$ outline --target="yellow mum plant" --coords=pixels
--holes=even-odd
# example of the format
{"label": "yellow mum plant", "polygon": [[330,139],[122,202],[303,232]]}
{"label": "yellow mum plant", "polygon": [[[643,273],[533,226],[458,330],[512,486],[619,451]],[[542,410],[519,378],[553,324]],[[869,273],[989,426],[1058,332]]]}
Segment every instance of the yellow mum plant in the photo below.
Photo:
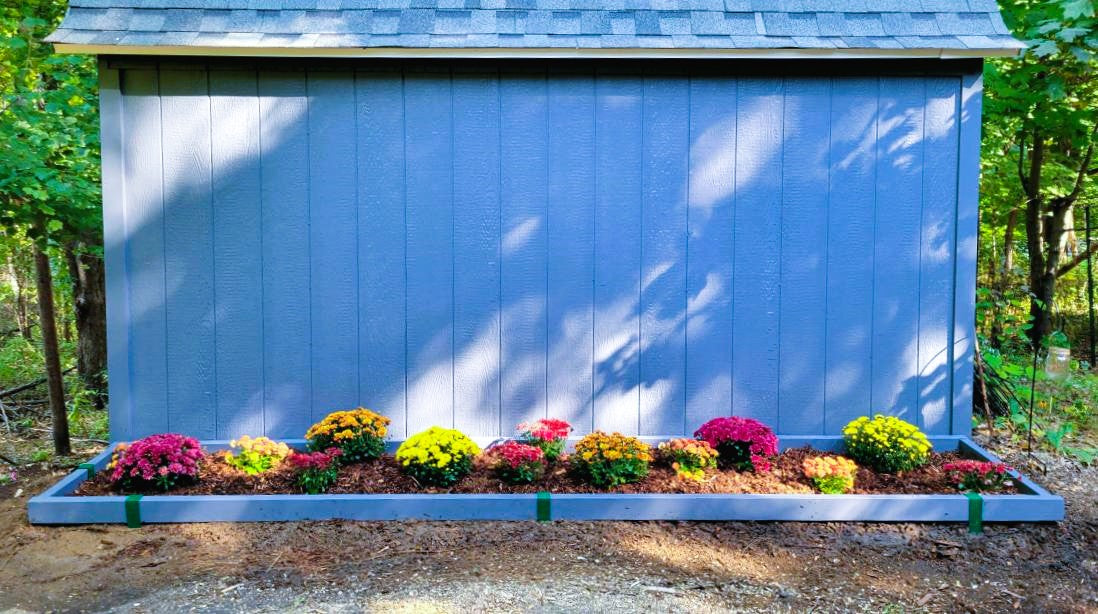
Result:
{"label": "yellow mum plant", "polygon": [[855,462],[847,458],[835,456],[821,456],[804,459],[803,468],[805,476],[812,479],[817,488],[824,494],[843,494],[853,489],[857,470],[857,466]]}
{"label": "yellow mum plant", "polygon": [[286,443],[276,442],[266,437],[251,438],[248,434],[230,442],[231,450],[225,456],[226,463],[251,475],[262,473],[279,466],[292,451]]}
{"label": "yellow mum plant", "polygon": [[575,453],[569,458],[573,469],[584,479],[599,488],[607,488],[638,481],[647,476],[649,463],[653,460],[650,446],[636,438],[616,433],[608,434],[601,431],[596,431],[585,436],[575,445]]}
{"label": "yellow mum plant", "polygon": [[365,408],[360,407],[352,410],[336,411],[329,414],[320,422],[311,426],[305,435],[310,451],[324,451],[334,448],[341,449],[341,462],[355,462],[379,458],[385,450],[385,438],[390,419]]}
{"label": "yellow mum plant", "polygon": [[479,447],[468,437],[459,431],[435,426],[410,437],[402,443],[394,457],[405,473],[423,485],[448,486],[453,485],[472,470],[473,459],[480,453]]}
{"label": "yellow mum plant", "polygon": [[916,426],[896,417],[877,414],[872,419],[866,416],[859,417],[845,426],[843,432],[847,454],[859,463],[881,472],[891,473],[910,470],[927,463],[931,446],[929,440]]}

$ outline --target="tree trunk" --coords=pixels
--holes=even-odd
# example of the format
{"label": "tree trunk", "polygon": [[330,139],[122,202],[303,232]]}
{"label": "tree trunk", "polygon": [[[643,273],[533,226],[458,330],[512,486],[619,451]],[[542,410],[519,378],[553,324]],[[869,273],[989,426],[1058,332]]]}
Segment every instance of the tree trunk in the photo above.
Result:
{"label": "tree trunk", "polygon": [[34,251],[40,323],[46,367],[46,371],[50,405],[53,423],[52,430],[55,455],[64,456],[71,454],[71,448],[59,353],[52,288],[52,275],[48,256],[36,244]]}
{"label": "tree trunk", "polygon": [[7,268],[15,300],[14,309],[15,320],[20,333],[27,341],[33,341],[32,333],[28,313],[27,300],[25,292],[25,284],[17,268],[13,257],[9,254],[7,260]]}
{"label": "tree trunk", "polygon": [[95,391],[95,402],[98,408],[105,407],[107,357],[105,287],[103,260],[95,255],[76,252],[68,248],[65,253],[73,285],[73,302],[77,333],[77,370],[87,389]]}

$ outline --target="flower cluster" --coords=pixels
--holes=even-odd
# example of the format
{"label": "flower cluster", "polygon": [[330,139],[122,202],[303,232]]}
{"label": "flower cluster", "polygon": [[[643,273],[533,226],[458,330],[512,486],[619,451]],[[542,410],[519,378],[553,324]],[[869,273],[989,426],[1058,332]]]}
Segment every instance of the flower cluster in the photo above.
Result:
{"label": "flower cluster", "polygon": [[962,460],[947,463],[942,466],[943,471],[947,472],[957,484],[960,490],[978,492],[998,492],[1013,484],[1011,472],[1012,468],[1002,463],[970,460]]}
{"label": "flower cluster", "polygon": [[18,474],[15,469],[11,469],[6,472],[0,472],[0,485],[4,485],[9,484],[16,482],[18,478]]}
{"label": "flower cluster", "polygon": [[658,444],[657,452],[658,457],[664,462],[670,465],[680,479],[700,481],[704,479],[706,470],[717,466],[718,452],[706,441],[679,438]]}
{"label": "flower cluster", "polygon": [[487,465],[491,467],[500,479],[511,484],[518,484],[531,483],[541,478],[546,470],[546,456],[541,448],[515,441],[509,440],[487,449],[484,454]]}
{"label": "flower cluster", "polygon": [[607,434],[601,431],[596,431],[585,436],[576,444],[575,454],[570,457],[573,467],[582,478],[599,488],[607,488],[638,481],[647,476],[649,463],[653,460],[650,447],[639,439],[617,433]]}
{"label": "flower cluster", "polygon": [[118,444],[108,468],[112,482],[127,490],[142,490],[157,489],[165,491],[196,478],[198,473],[198,462],[203,456],[199,442],[193,438],[173,433],[152,435],[128,444]]}
{"label": "flower cluster", "polygon": [[891,473],[910,470],[925,464],[928,459],[931,446],[926,436],[914,425],[894,416],[885,416],[878,414],[871,419],[866,416],[859,417],[845,426],[843,432],[847,454],[860,464],[867,465],[880,472]]}
{"label": "flower cluster", "polygon": [[286,443],[276,442],[266,437],[252,438],[245,435],[238,439],[230,441],[230,445],[233,450],[227,453],[225,457],[226,463],[251,475],[262,473],[277,467],[292,451]]}
{"label": "flower cluster", "polygon": [[559,419],[548,418],[538,420],[531,423],[523,423],[518,425],[519,438],[523,443],[540,448],[544,453],[547,460],[551,462],[555,461],[563,452],[566,439],[572,430],[572,426],[567,422]]}
{"label": "flower cluster", "polygon": [[352,410],[338,411],[328,414],[322,421],[311,426],[305,435],[310,450],[315,451],[325,450],[332,447],[339,448],[342,452],[341,461],[346,462],[357,462],[379,458],[385,450],[384,439],[391,419],[361,407]]}
{"label": "flower cluster", "polygon": [[471,471],[473,458],[481,452],[476,444],[464,434],[456,430],[437,427],[432,427],[427,430],[410,437],[402,443],[395,455],[395,459],[402,467],[404,472],[420,483],[441,486],[451,486]]}
{"label": "flower cluster", "polygon": [[295,469],[297,485],[307,494],[319,494],[327,491],[336,481],[338,477],[339,459],[342,455],[342,451],[338,448],[333,447],[323,451],[317,451],[309,453],[291,453],[286,458],[287,462]]}
{"label": "flower cluster", "polygon": [[818,456],[806,458],[803,463],[803,470],[806,477],[812,479],[817,488],[824,494],[844,494],[853,489],[858,467],[854,461],[843,457],[833,456]]}
{"label": "flower cluster", "polygon": [[778,439],[770,428],[757,420],[736,416],[714,418],[701,426],[694,434],[696,438],[706,441],[719,453],[718,462],[723,467],[729,467],[742,471],[766,472],[770,470],[771,464],[767,457],[778,454]]}

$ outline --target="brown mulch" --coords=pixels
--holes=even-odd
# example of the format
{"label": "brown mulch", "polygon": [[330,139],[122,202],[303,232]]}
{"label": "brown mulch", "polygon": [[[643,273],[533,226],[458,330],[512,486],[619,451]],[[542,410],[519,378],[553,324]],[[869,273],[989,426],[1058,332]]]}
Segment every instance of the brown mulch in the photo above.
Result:
{"label": "brown mulch", "polygon": [[[551,492],[556,493],[588,493],[605,492],[581,481],[569,471],[566,461],[553,465],[541,481],[527,485],[511,485],[498,480],[489,469],[478,464],[471,474],[450,489],[423,487],[404,474],[390,455],[376,461],[341,468],[339,479],[329,493],[341,494],[462,493],[466,494]],[[647,478],[637,483],[620,486],[608,491],[622,493],[673,493],[754,494],[816,493],[810,480],[804,477],[801,467],[805,457],[820,453],[807,448],[785,450],[775,459],[773,471],[760,474],[727,470],[711,472],[703,482],[680,480],[669,467],[653,463]],[[244,494],[282,494],[297,493],[292,469],[285,465],[260,475],[250,476],[226,464],[221,451],[202,461],[199,481],[171,491],[177,495]],[[920,494],[957,493],[956,488],[941,469],[943,464],[959,458],[956,453],[932,453],[929,463],[915,470],[897,474],[878,473],[865,467],[859,468],[854,494]],[[92,480],[83,483],[73,494],[79,496],[125,494],[113,487],[105,473],[101,472]]]}

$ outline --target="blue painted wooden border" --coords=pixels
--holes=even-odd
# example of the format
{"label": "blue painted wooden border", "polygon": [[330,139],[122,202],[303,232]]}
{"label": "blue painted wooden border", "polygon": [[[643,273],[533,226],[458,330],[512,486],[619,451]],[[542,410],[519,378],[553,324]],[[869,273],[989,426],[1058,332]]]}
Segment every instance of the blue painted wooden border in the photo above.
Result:
{"label": "blue painted wooden border", "polygon": [[[711,494],[559,494],[551,496],[553,520],[846,521],[873,522],[967,522],[968,499],[961,494],[923,495]],[[327,520],[536,520],[536,496],[531,494],[403,494],[389,495],[276,495],[146,496],[140,502],[143,523]],[[83,470],[75,470],[27,504],[31,524],[89,524],[125,522],[124,496],[69,496],[87,476]],[[1034,522],[1061,521],[1064,517],[1064,500],[1017,473],[1022,495],[989,495],[984,497],[984,522]],[[935,449],[956,449],[973,458],[995,461],[999,460],[966,437],[931,437]],[[842,446],[840,437],[783,438],[782,448],[810,445],[821,450],[838,450]],[[89,462],[102,470],[109,461],[113,445]],[[203,444],[208,450],[225,449],[226,441],[210,441]],[[301,446],[302,440],[286,440],[291,445]]]}

